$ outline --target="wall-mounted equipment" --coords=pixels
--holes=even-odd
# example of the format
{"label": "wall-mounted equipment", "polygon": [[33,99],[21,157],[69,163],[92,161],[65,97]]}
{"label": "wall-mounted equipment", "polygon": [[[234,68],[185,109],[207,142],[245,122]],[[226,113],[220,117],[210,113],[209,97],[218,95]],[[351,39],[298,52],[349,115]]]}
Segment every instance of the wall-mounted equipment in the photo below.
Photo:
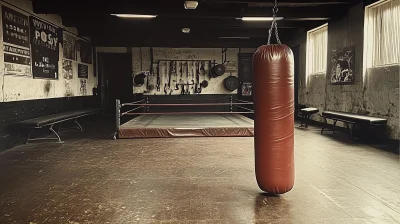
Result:
{"label": "wall-mounted equipment", "polygon": [[142,72],[134,76],[134,83],[133,83],[135,87],[139,87],[143,85],[145,81],[145,78],[149,75],[145,73],[148,73],[146,72]]}
{"label": "wall-mounted equipment", "polygon": [[235,76],[229,75],[231,76],[226,77],[224,80],[224,84],[225,88],[229,91],[233,91],[237,89],[239,85],[239,79]]}
{"label": "wall-mounted equipment", "polygon": [[212,67],[210,76],[213,78],[215,78],[224,74],[225,72],[225,66],[222,64],[218,64],[216,65],[213,67]]}

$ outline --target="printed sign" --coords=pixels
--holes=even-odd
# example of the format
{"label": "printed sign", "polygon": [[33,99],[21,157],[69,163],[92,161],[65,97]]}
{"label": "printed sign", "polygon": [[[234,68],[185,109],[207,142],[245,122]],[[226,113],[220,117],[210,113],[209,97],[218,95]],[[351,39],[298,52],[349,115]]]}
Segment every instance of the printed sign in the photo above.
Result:
{"label": "printed sign", "polygon": [[76,37],[65,32],[63,34],[63,58],[65,59],[76,60]]}
{"label": "printed sign", "polygon": [[89,64],[93,63],[92,62],[92,48],[89,42],[84,41],[82,40],[78,40],[77,43],[77,51],[79,51],[80,61],[81,62]]}
{"label": "printed sign", "polygon": [[12,44],[24,47],[29,48],[29,29],[28,16],[22,14],[4,6],[2,6],[3,31],[3,41]]}
{"label": "printed sign", "polygon": [[4,6],[2,8],[3,30],[3,38],[4,42],[3,49],[4,53],[5,75],[27,76],[31,76],[31,67],[29,35],[29,27],[28,16],[22,14]]}
{"label": "printed sign", "polygon": [[88,65],[82,64],[78,64],[78,78],[86,78],[87,80],[88,76]]}
{"label": "printed sign", "polygon": [[30,16],[30,34],[32,50],[32,69],[34,78],[43,78],[58,79],[58,71],[59,49],[59,32],[59,28],[45,22],[34,17]]}

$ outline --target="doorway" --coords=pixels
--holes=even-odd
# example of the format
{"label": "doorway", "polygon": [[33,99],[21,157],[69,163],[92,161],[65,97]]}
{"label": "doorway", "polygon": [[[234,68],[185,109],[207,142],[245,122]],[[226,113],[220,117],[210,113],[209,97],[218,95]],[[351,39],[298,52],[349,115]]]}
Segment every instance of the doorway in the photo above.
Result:
{"label": "doorway", "polygon": [[122,103],[123,102],[131,102],[133,98],[133,89],[132,66],[132,56],[130,52],[126,53],[97,53],[98,60],[99,76],[99,80],[101,88],[102,102],[102,107],[103,115],[108,115],[115,114],[116,109],[115,107],[116,103],[116,99],[120,99]]}

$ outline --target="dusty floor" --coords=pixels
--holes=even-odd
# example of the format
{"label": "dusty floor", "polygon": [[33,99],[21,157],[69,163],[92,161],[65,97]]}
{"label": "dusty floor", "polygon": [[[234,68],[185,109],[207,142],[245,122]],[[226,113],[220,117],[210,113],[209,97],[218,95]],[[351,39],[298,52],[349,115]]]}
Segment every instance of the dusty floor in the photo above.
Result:
{"label": "dusty floor", "polygon": [[0,153],[0,223],[150,223],[164,222],[169,223],[281,223],[400,223],[400,170],[399,155],[368,146],[351,142],[346,137],[338,139],[337,135],[319,135],[319,129],[310,126],[308,130],[296,129],[296,181],[293,190],[281,196],[269,196],[261,194],[254,177],[253,138],[194,138],[119,140],[111,140],[112,128],[93,124],[86,126],[86,132],[70,132],[62,134],[66,143],[31,143]]}

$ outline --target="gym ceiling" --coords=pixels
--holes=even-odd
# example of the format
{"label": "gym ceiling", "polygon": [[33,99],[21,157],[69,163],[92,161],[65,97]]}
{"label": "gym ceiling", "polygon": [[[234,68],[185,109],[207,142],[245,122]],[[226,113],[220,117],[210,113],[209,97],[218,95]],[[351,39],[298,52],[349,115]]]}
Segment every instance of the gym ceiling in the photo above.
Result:
{"label": "gym ceiling", "polygon": [[[272,17],[273,0],[199,0],[196,9],[185,9],[183,0],[115,0],[109,1],[87,0],[65,0],[61,1],[47,0],[32,0],[35,14],[58,14],[62,16],[64,26],[78,28],[80,36],[87,36],[92,38],[93,43],[97,46],[127,46],[136,47],[140,46],[187,47],[256,47],[266,42],[271,21],[243,21],[241,17]],[[346,14],[349,7],[361,1],[358,0],[278,0],[278,17],[283,17],[283,20],[278,21],[279,35],[283,43],[300,32],[309,30],[325,23],[332,19],[338,18]],[[144,19],[121,18],[110,14],[127,14],[156,15],[156,18]],[[190,33],[183,33],[182,28],[190,28]]]}

